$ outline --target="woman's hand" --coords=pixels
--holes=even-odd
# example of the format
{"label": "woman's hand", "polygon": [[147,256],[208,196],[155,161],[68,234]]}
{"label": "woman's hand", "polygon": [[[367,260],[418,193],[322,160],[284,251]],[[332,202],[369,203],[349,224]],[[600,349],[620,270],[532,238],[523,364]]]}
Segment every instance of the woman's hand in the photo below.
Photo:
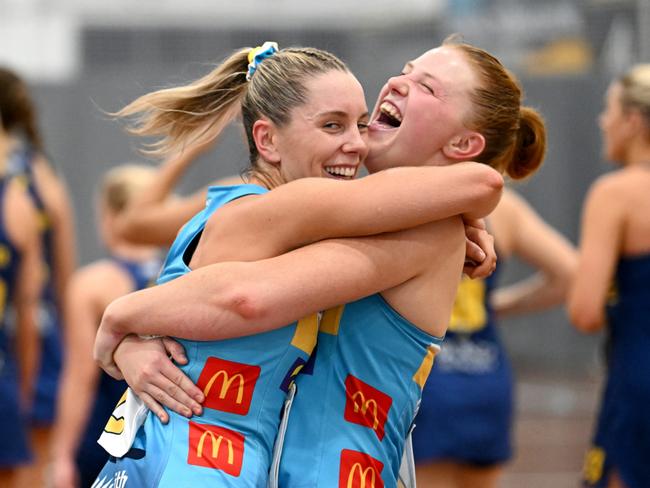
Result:
{"label": "woman's hand", "polygon": [[184,416],[189,418],[193,415],[201,415],[204,396],[200,389],[173,363],[172,359],[179,364],[187,364],[187,359],[182,346],[176,341],[167,337],[151,339],[146,339],[133,335],[127,335],[119,345],[114,354],[115,363],[132,389],[143,401],[148,408],[164,423],[168,422],[169,417],[163,406]]}
{"label": "woman's hand", "polygon": [[466,258],[463,272],[472,279],[481,278],[485,278],[492,274],[496,267],[497,257],[494,245],[494,237],[488,233],[484,219],[464,219],[466,239]]}

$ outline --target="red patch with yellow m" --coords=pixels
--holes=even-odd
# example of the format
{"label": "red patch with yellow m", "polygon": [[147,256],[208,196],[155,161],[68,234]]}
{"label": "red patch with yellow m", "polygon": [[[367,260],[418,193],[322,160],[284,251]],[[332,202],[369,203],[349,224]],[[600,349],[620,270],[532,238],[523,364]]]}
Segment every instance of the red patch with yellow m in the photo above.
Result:
{"label": "red patch with yellow m", "polygon": [[213,357],[209,357],[197,381],[197,385],[203,392],[205,396],[203,407],[241,415],[247,415],[249,410],[255,386],[261,370],[260,366],[239,363]]}
{"label": "red patch with yellow m", "polygon": [[349,422],[358,424],[373,429],[381,442],[385,433],[385,425],[392,402],[392,398],[386,394],[362,381],[352,375],[348,375],[345,382],[346,388],[346,402],[344,414],[344,419]]}
{"label": "red patch with yellow m", "polygon": [[339,488],[383,488],[384,484],[380,474],[383,469],[383,463],[376,459],[364,453],[356,451],[344,449],[341,453],[339,473]]}
{"label": "red patch with yellow m", "polygon": [[188,464],[221,470],[233,476],[239,476],[241,471],[243,461],[245,437],[241,433],[215,425],[201,424],[189,421],[189,439]]}

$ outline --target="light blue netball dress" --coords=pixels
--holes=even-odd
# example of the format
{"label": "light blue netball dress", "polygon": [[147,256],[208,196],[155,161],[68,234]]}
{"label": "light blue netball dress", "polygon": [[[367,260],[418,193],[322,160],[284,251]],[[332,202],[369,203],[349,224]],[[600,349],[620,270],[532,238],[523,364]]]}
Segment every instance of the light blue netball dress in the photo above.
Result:
{"label": "light blue netball dress", "polygon": [[449,461],[484,466],[505,462],[511,455],[511,432],[513,412],[513,380],[511,366],[499,336],[490,299],[497,277],[498,270],[485,280],[473,280],[464,277],[460,284],[444,346],[436,361],[422,396],[422,404],[416,419],[416,427],[413,433],[413,448],[417,462]]}
{"label": "light blue netball dress", "polygon": [[[208,342],[179,340],[185,348],[189,364],[180,368],[205,392],[204,414],[188,419],[169,411],[170,421],[165,426],[150,411],[136,438],[133,447],[123,458],[110,460],[98,476],[95,487],[124,486],[129,487],[266,487],[269,479],[275,440],[278,435],[284,402],[293,387],[293,379],[309,358],[317,339],[318,319],[316,314],[300,321],[266,333],[236,339]],[[255,184],[209,188],[206,208],[189,221],[179,233],[169,252],[158,283],[164,283],[189,272],[188,264],[207,221],[217,209],[231,201],[249,195],[263,194],[268,190]]]}
{"label": "light blue netball dress", "polygon": [[616,274],[617,296],[607,309],[609,335],[608,354],[608,375],[601,403],[596,431],[592,447],[587,454],[583,473],[585,487],[606,487],[611,474],[615,470],[627,488],[644,488],[650,486],[650,375],[650,254],[620,258]]}
{"label": "light blue netball dress", "polygon": [[317,350],[296,380],[297,391],[292,407],[280,465],[280,486],[289,488],[338,487],[348,488],[395,487],[407,436],[412,426],[423,388],[442,340],[423,332],[397,313],[379,293],[327,311],[321,317]]}

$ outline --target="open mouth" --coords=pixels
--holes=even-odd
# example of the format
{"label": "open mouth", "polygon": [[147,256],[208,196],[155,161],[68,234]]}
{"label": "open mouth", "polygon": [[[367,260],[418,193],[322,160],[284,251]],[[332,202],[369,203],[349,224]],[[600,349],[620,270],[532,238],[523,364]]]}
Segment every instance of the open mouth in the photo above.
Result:
{"label": "open mouth", "polygon": [[342,179],[352,179],[355,177],[357,169],[356,167],[348,166],[325,166],[324,169],[326,173],[335,178]]}
{"label": "open mouth", "polygon": [[395,106],[388,102],[382,102],[379,108],[380,109],[378,118],[376,119],[376,123],[386,128],[397,128],[401,126],[402,120],[402,114]]}

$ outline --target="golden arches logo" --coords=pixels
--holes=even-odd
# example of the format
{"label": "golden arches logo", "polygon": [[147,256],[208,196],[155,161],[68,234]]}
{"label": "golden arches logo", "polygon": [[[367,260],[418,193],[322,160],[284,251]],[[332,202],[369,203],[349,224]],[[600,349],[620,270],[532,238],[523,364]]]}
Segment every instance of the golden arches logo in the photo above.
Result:
{"label": "golden arches logo", "polygon": [[[357,461],[352,467],[349,473],[347,481],[347,488],[375,488],[377,474],[373,466],[369,466],[364,469],[362,465]],[[355,484],[355,479],[359,480],[359,484]],[[370,478],[369,484],[365,482],[368,478]],[[358,474],[358,478],[354,475]]]}
{"label": "golden arches logo", "polygon": [[226,440],[228,452],[227,462],[230,466],[234,464],[234,450],[232,441],[221,435],[216,435],[212,432],[207,430],[201,434],[197,447],[197,457],[202,459],[205,440],[208,435],[211,443],[211,456],[214,460],[218,458],[222,440]]}
{"label": "golden arches logo", "polygon": [[[362,415],[366,415],[367,411],[372,407],[373,420],[373,430],[377,429],[379,425],[378,410],[377,402],[373,399],[366,400],[364,395],[362,391],[356,391],[352,396],[352,400],[354,408],[354,412],[358,413],[360,409]],[[360,403],[356,402],[359,397],[360,399]]]}
{"label": "golden arches logo", "polygon": [[228,373],[224,370],[219,370],[217,373],[213,374],[209,381],[204,389],[204,395],[207,397],[215,382],[219,377],[223,377],[223,381],[218,396],[219,399],[224,399],[231,386],[236,379],[240,382],[237,387],[238,391],[236,399],[236,404],[241,404],[243,400],[245,379],[242,374],[238,373],[230,377]]}

